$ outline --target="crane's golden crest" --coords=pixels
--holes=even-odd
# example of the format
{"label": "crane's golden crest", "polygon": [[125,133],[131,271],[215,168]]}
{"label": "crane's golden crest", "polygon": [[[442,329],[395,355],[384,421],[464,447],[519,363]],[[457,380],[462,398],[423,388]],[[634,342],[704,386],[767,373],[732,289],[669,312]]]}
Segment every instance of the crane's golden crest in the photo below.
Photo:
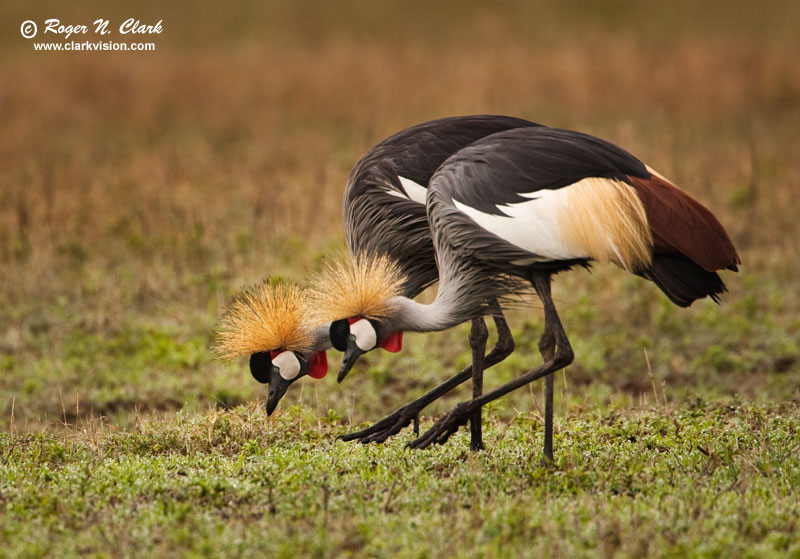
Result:
{"label": "crane's golden crest", "polygon": [[272,285],[267,280],[263,284],[245,288],[232,301],[219,321],[216,336],[217,340],[215,350],[221,358],[234,358],[259,352],[279,349],[304,352],[310,350],[312,343],[311,331],[307,321],[309,311],[307,294],[302,288],[294,284],[279,282]]}
{"label": "crane's golden crest", "polygon": [[386,256],[381,256],[376,258],[360,255],[350,259],[344,258],[328,263],[314,279],[313,288],[310,294],[317,320],[324,322],[359,316],[366,318],[379,319],[391,315],[394,309],[390,302],[391,298],[402,294],[402,289],[407,279],[395,262]]}

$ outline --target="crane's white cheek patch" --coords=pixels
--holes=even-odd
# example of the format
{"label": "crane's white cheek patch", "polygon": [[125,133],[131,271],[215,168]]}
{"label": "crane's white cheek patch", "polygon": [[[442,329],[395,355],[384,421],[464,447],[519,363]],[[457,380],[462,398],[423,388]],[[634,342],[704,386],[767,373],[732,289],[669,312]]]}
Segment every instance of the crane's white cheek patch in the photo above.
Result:
{"label": "crane's white cheek patch", "polygon": [[363,351],[367,351],[373,349],[377,343],[377,336],[375,330],[371,324],[367,319],[361,319],[350,325],[350,333],[354,336],[357,347]]}
{"label": "crane's white cheek patch", "polygon": [[272,361],[273,366],[278,367],[280,375],[284,380],[291,380],[297,377],[301,367],[299,361],[294,353],[290,351],[284,351],[273,358]]}

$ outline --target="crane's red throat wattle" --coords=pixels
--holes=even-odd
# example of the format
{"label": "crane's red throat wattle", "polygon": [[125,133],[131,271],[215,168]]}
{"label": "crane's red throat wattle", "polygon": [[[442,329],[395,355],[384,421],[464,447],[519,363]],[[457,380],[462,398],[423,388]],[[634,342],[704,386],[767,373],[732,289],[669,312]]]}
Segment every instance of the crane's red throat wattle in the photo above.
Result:
{"label": "crane's red throat wattle", "polygon": [[328,369],[327,355],[325,351],[322,351],[317,353],[311,358],[309,372],[309,376],[316,379],[320,379],[326,376]]}
{"label": "crane's red throat wattle", "polygon": [[384,349],[390,352],[394,353],[399,352],[402,348],[402,339],[403,331],[397,331],[392,333],[386,338],[380,342],[379,346]]}

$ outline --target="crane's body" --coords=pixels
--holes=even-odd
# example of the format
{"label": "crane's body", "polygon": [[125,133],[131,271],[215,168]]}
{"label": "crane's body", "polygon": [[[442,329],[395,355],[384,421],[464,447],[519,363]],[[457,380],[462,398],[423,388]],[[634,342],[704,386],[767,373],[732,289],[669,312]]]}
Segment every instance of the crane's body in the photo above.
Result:
{"label": "crane's body", "polygon": [[438,295],[430,306],[397,299],[393,302],[404,310],[384,321],[384,328],[419,332],[443,330],[483,313],[488,300],[501,299],[526,288],[517,278],[528,280],[532,274],[553,274],[580,265],[585,267],[594,262],[610,262],[655,282],[676,305],[685,306],[706,295],[716,299],[726,288],[716,271],[724,268],[735,270],[740,259],[722,225],[706,208],[624,150],[608,142],[581,133],[542,127],[528,127],[497,133],[476,141],[446,160],[431,179],[426,201],[441,278]]}
{"label": "crane's body", "polygon": [[[726,288],[717,271],[723,269],[736,270],[740,259],[724,228],[707,209],[620,147],[586,134],[543,127],[525,127],[491,134],[456,152],[439,167],[431,179],[425,201],[439,268],[440,284],[436,299],[428,306],[397,294],[390,302],[395,311],[380,322],[383,330],[437,331],[483,315],[489,302],[523,291],[527,280],[534,288],[545,306],[545,333],[539,345],[546,362],[542,367],[499,389],[466,403],[438,422],[430,432],[410,445],[417,447],[444,440],[486,402],[536,378],[548,375],[572,361],[573,355],[550,296],[550,278],[555,273],[594,262],[611,262],[654,282],[676,305],[687,306],[697,299],[708,296],[716,300]],[[552,459],[552,450],[546,442],[545,456]]]}
{"label": "crane's body", "polygon": [[[456,284],[467,280],[471,269],[479,269],[484,278],[504,273],[527,279],[531,273],[555,273],[579,264],[610,262],[655,282],[676,305],[685,306],[706,295],[715,299],[726,289],[716,270],[736,268],[740,258],[722,225],[706,208],[624,150],[608,142],[581,133],[541,127],[502,132],[477,141],[448,159],[432,178],[427,199],[428,213],[439,257],[442,279]],[[487,298],[474,290],[488,282],[481,278],[465,288],[476,299]],[[498,284],[490,279],[486,288],[491,298]]]}

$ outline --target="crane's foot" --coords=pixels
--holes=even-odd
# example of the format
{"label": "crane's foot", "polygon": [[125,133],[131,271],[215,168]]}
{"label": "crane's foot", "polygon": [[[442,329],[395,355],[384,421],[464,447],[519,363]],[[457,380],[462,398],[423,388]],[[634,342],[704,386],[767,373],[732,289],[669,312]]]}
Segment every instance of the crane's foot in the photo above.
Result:
{"label": "crane's foot", "polygon": [[408,448],[417,449],[426,448],[432,444],[442,444],[446,443],[450,436],[456,432],[460,427],[468,423],[472,415],[473,411],[479,407],[472,401],[460,403],[452,410],[448,414],[441,418],[427,431],[423,435],[406,445]]}
{"label": "crane's foot", "polygon": [[356,440],[364,444],[375,443],[383,443],[390,437],[396,434],[413,422],[414,433],[419,434],[419,413],[424,406],[412,402],[400,408],[393,413],[369,427],[360,431],[344,435],[337,436],[337,438],[344,441],[351,441]]}

